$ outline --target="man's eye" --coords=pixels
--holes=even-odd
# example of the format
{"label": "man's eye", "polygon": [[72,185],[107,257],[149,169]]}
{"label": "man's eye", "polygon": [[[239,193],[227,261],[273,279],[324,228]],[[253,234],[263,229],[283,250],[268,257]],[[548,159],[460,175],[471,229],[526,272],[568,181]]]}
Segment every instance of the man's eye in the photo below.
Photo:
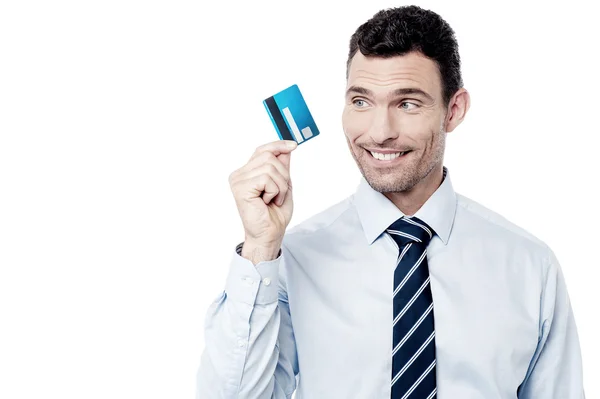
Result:
{"label": "man's eye", "polygon": [[356,105],[358,107],[363,107],[367,105],[367,104],[364,100],[360,99],[357,99],[353,101],[354,105]]}
{"label": "man's eye", "polygon": [[[400,106],[402,108],[406,110],[413,110],[419,107],[418,106],[418,105],[414,103],[410,102],[402,102]],[[413,107],[410,107],[411,106]]]}

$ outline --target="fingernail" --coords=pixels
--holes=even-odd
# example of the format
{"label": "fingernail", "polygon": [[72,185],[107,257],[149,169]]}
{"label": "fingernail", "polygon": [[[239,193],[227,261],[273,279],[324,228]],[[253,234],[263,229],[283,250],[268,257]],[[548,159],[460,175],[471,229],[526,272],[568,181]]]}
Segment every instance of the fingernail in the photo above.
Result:
{"label": "fingernail", "polygon": [[298,145],[297,144],[295,141],[287,140],[286,140],[286,144],[288,148],[294,148]]}

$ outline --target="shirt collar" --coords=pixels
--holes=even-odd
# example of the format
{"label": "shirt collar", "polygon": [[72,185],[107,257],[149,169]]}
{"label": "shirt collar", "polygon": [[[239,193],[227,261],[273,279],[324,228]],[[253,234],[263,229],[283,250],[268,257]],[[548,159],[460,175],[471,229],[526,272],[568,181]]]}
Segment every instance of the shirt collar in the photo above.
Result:
{"label": "shirt collar", "polygon": [[[381,193],[373,189],[363,175],[354,197],[354,202],[366,238],[370,246],[394,221],[405,215],[397,206]],[[422,220],[429,225],[446,245],[448,241],[456,210],[457,197],[452,185],[448,169],[443,165],[443,181],[436,191],[432,194],[414,216]]]}

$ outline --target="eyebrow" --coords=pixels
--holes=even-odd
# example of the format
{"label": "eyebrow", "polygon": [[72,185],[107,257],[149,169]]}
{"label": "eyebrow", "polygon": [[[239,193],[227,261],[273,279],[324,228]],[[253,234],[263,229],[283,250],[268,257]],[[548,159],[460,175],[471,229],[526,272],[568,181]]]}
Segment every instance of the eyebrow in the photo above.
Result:
{"label": "eyebrow", "polygon": [[[420,89],[416,88],[401,88],[394,90],[391,94],[391,96],[414,95],[419,95],[425,98],[430,101],[434,101],[433,97],[424,91]],[[352,93],[361,94],[367,96],[373,97],[374,93],[370,90],[366,88],[359,86],[353,85],[348,88],[346,92],[346,96]]]}

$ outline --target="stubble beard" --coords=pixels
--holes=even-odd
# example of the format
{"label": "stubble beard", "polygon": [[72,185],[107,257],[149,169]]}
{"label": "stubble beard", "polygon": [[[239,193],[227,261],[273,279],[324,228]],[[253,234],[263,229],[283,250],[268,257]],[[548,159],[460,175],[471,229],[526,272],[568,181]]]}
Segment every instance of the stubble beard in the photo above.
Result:
{"label": "stubble beard", "polygon": [[444,155],[446,134],[442,127],[439,132],[436,136],[432,145],[431,151],[427,155],[426,159],[423,158],[423,153],[412,152],[408,154],[409,158],[399,166],[386,168],[375,168],[366,166],[368,161],[364,158],[370,156],[365,150],[359,150],[362,156],[358,157],[347,140],[352,155],[364,178],[373,189],[381,193],[392,193],[405,192],[409,191],[432,172],[435,168],[442,164]]}

